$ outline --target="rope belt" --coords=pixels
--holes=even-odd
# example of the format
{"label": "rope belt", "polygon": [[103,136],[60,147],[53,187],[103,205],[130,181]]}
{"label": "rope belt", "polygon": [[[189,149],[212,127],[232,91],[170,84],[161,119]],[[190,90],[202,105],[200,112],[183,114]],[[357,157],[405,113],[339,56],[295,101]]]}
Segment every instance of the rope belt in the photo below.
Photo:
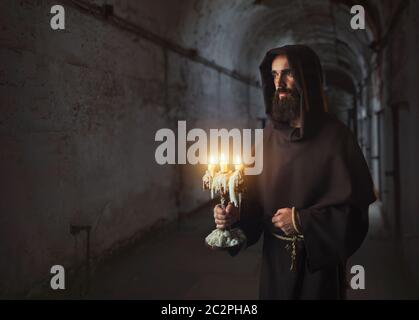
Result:
{"label": "rope belt", "polygon": [[293,271],[295,270],[295,265],[297,253],[296,252],[296,242],[299,241],[304,241],[304,236],[300,235],[288,236],[283,236],[272,233],[273,236],[281,240],[287,241],[290,242],[285,247],[290,253],[291,259],[291,263],[290,270]]}

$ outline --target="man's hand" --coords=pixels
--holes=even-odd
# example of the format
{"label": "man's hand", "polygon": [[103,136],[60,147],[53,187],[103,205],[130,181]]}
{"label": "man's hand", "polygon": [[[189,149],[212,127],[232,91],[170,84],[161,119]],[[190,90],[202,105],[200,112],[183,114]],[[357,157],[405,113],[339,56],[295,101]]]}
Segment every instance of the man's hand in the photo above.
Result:
{"label": "man's hand", "polygon": [[216,205],[214,208],[214,216],[216,227],[219,229],[225,229],[229,227],[238,221],[239,215],[238,207],[237,209],[233,204],[229,203],[225,209],[220,205]]}
{"label": "man's hand", "polygon": [[275,227],[280,229],[287,235],[292,235],[297,233],[293,226],[292,219],[292,209],[290,208],[283,208],[277,210],[272,219],[272,223],[273,223]]}

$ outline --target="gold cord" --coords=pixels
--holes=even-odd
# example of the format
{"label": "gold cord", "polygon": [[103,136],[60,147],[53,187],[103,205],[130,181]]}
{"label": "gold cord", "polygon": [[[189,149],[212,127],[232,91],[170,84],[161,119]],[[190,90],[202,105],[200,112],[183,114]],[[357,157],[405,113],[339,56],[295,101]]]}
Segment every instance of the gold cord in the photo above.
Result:
{"label": "gold cord", "polygon": [[297,225],[295,219],[295,207],[292,207],[292,223],[295,230],[298,234],[302,234],[301,233],[297,227]]}
{"label": "gold cord", "polygon": [[295,269],[296,259],[297,257],[296,242],[304,240],[304,237],[301,235],[296,235],[289,237],[278,235],[274,233],[272,233],[272,235],[279,239],[290,242],[285,247],[290,253],[291,258],[291,262],[290,271],[294,271]]}

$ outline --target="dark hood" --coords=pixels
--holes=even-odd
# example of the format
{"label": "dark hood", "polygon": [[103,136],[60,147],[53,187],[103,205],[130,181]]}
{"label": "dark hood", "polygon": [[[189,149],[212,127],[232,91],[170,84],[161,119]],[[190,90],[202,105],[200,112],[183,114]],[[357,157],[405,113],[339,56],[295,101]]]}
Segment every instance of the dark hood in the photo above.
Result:
{"label": "dark hood", "polygon": [[[319,59],[315,52],[310,48],[304,45],[289,45],[268,50],[260,66],[263,93],[266,113],[268,117],[277,129],[289,131],[289,139],[293,141],[301,140],[313,134],[327,109],[324,97],[323,84],[323,74]],[[300,94],[300,110],[302,127],[298,129],[294,129],[275,122],[271,117],[272,99],[275,92],[275,88],[271,71],[272,60],[279,54],[283,54],[287,56],[290,67],[293,72],[297,89]]]}

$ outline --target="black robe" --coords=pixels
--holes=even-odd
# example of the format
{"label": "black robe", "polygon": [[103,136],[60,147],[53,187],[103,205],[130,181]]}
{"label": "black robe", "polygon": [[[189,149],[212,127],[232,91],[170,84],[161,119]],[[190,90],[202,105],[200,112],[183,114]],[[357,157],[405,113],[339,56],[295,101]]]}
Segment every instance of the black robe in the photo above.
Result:
{"label": "black robe", "polygon": [[[269,51],[261,65],[262,82],[265,98],[266,112],[270,121],[264,130],[263,151],[263,170],[260,176],[246,176],[248,188],[242,203],[240,223],[236,224],[241,227],[247,236],[247,246],[256,243],[263,233],[263,258],[260,279],[260,299],[334,299],[345,298],[345,261],[359,248],[365,237],[368,229],[368,207],[375,199],[372,180],[365,160],[355,138],[348,128],[333,116],[327,113],[323,97],[323,84],[321,67],[317,55],[306,46],[287,46]],[[286,53],[301,97],[302,128],[295,128],[275,122],[270,118],[270,109],[274,90],[272,77],[270,73],[272,59],[279,53]],[[274,237],[272,233],[284,235],[281,230],[274,227],[271,221],[273,215],[278,209],[293,206],[297,208],[304,240],[297,242],[296,270],[290,271],[291,258],[290,253],[286,248],[287,242]]]}

